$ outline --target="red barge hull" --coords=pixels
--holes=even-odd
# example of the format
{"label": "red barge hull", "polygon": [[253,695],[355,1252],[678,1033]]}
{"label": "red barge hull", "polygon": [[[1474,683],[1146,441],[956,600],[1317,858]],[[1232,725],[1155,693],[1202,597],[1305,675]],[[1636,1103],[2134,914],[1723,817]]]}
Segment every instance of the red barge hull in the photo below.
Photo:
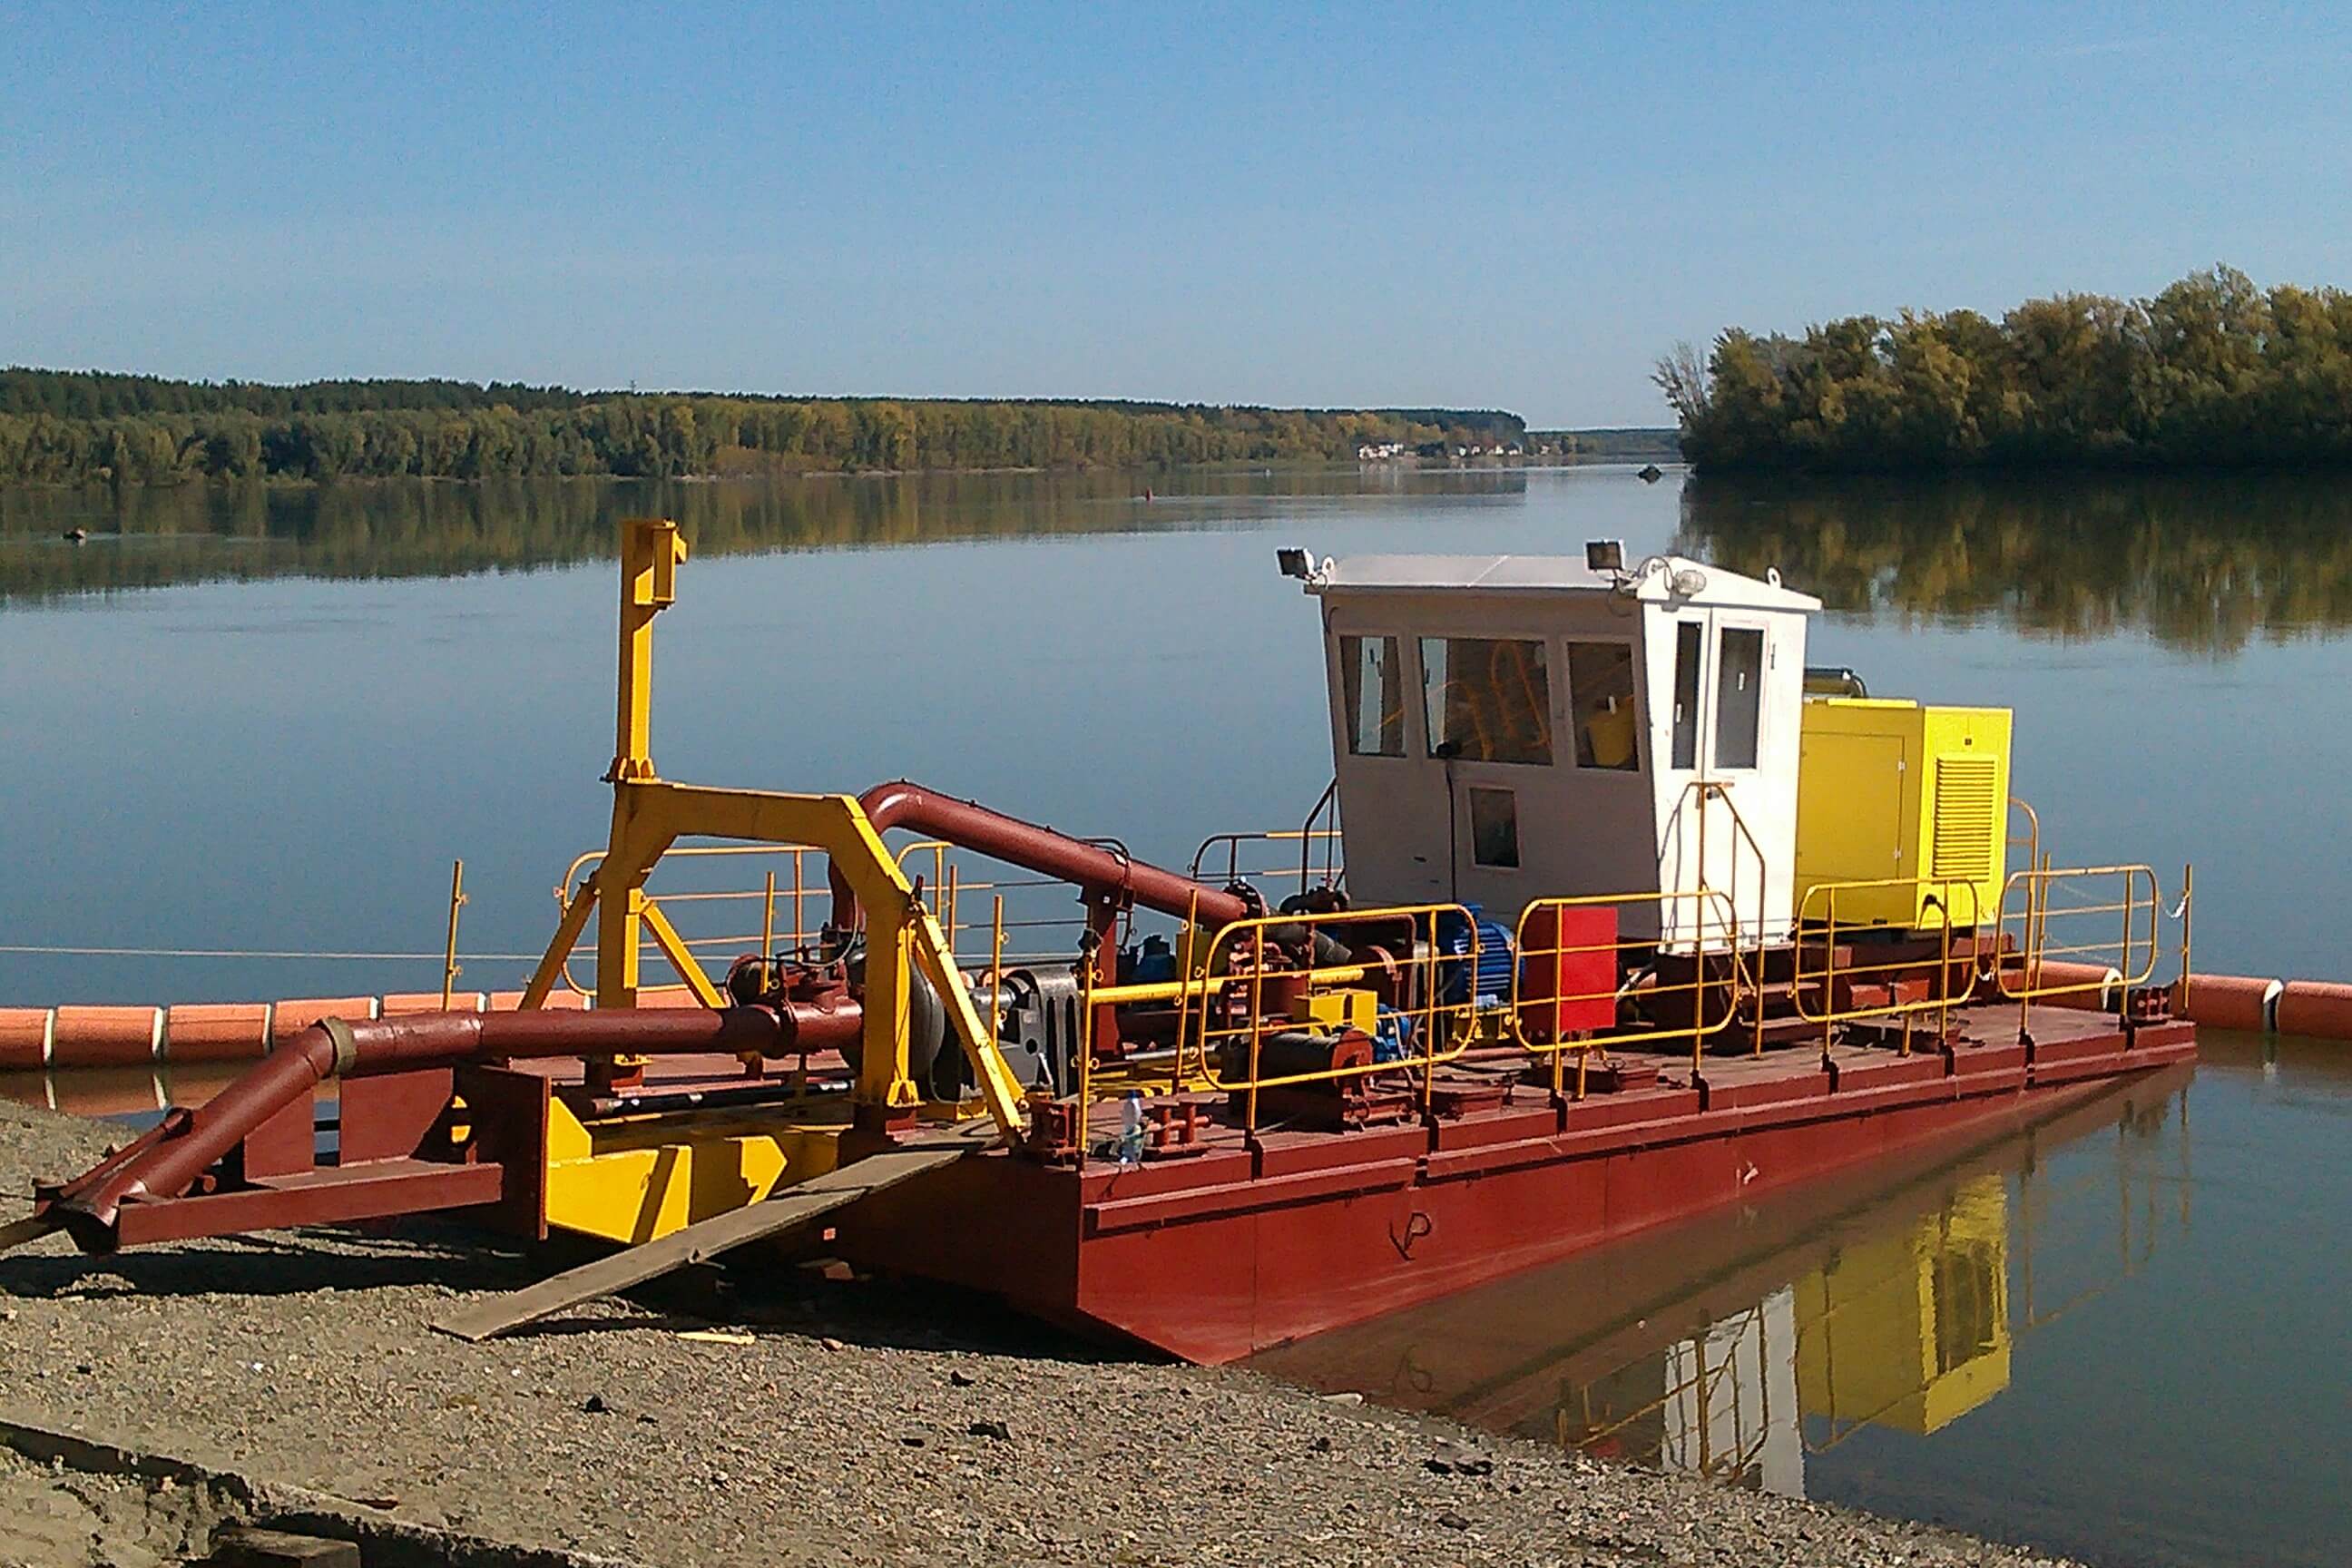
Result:
{"label": "red barge hull", "polygon": [[999,1152],[967,1159],[845,1211],[836,1238],[843,1254],[865,1268],[976,1289],[1083,1333],[1116,1335],[1196,1363],[1219,1363],[1464,1289],[1954,1132],[2046,1115],[2128,1078],[2195,1058],[2195,1026],[2180,1019],[2141,1024],[2052,1008],[2034,1016],[2035,1039],[2015,1043],[2015,1008],[1964,1008],[1957,1043],[1906,1057],[1884,1049],[1790,1050],[1711,1061],[1695,1083],[1686,1062],[1638,1087],[1555,1104],[1546,1091],[1517,1085],[1513,1101],[1449,1118],[1346,1133],[1271,1133],[1130,1168],[1053,1166]]}

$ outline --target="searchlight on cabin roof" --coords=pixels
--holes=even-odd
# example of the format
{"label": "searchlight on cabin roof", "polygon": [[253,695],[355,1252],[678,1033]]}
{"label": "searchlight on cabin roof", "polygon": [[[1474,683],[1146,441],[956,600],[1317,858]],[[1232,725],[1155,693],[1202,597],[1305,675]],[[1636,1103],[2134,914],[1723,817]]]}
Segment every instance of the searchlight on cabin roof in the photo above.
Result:
{"label": "searchlight on cabin roof", "polygon": [[1330,557],[1324,557],[1318,566],[1309,550],[1295,547],[1278,547],[1276,552],[1278,568],[1283,575],[1299,580],[1312,592],[1328,581],[1335,563]]}

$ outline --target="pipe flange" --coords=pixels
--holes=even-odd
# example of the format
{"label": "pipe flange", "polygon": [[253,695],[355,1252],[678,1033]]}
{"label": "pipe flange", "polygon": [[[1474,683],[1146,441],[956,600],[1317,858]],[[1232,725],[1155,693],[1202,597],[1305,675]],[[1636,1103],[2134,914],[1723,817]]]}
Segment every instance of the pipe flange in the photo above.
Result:
{"label": "pipe flange", "polygon": [[334,1061],[331,1076],[340,1077],[347,1075],[357,1063],[357,1047],[354,1032],[351,1024],[337,1016],[321,1018],[319,1025],[328,1035],[334,1047]]}

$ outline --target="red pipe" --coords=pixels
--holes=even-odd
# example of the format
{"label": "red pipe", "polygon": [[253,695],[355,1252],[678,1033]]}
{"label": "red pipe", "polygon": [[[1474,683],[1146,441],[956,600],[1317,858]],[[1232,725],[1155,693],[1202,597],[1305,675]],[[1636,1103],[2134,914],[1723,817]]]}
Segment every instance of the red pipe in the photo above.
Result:
{"label": "red pipe", "polygon": [[811,1050],[837,1049],[860,1033],[861,1010],[850,1003],[818,1007],[794,1004],[781,1014],[758,1006],[704,1009],[428,1014],[378,1020],[326,1020],[306,1028],[197,1110],[173,1110],[155,1129],[55,1192],[45,1206],[87,1250],[110,1250],[117,1214],[126,1200],[178,1197],[263,1123],[330,1077],[362,1077],[502,1059],[602,1055],[791,1054],[805,1041]]}
{"label": "red pipe", "polygon": [[[1075,884],[1089,895],[1111,896],[1181,919],[1192,914],[1200,924],[1219,928],[1257,912],[1241,895],[1213,888],[1091,843],[1002,814],[974,802],[935,793],[919,784],[902,780],[874,786],[859,797],[859,804],[877,834],[897,826],[913,830],[1007,863]],[[831,872],[835,925],[845,930],[855,924],[856,899],[837,868]]]}

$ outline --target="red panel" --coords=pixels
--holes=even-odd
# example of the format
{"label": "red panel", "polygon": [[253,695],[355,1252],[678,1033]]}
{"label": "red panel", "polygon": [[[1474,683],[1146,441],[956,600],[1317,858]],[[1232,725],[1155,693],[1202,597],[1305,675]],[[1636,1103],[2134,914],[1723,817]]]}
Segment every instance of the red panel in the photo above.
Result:
{"label": "red panel", "polygon": [[2125,1041],[2120,1029],[2113,1032],[2071,1038],[2036,1038],[2030,1047],[2029,1060],[2039,1075],[2041,1068],[2058,1063],[2113,1056],[2125,1048]]}
{"label": "red panel", "polygon": [[499,1164],[505,1173],[499,1205],[485,1218],[498,1228],[540,1241],[549,1235],[545,1215],[545,1173],[551,1085],[545,1074],[507,1068],[472,1067],[457,1071],[453,1091],[464,1099],[470,1120],[473,1158]]}
{"label": "red panel", "polygon": [[402,1073],[346,1079],[341,1084],[338,1163],[348,1166],[382,1159],[401,1159],[417,1155],[425,1135],[447,1105],[452,1090],[452,1071],[447,1068],[430,1068]]}
{"label": "red panel", "polygon": [[1894,1056],[1832,1058],[1830,1068],[1833,1091],[1843,1093],[1864,1089],[1937,1081],[1947,1076],[1949,1068],[1941,1052],[1921,1052],[1908,1057]]}
{"label": "red panel", "polygon": [[1703,1104],[1710,1110],[1759,1107],[1822,1097],[1832,1090],[1832,1079],[1818,1068],[1811,1072],[1767,1077],[1713,1073],[1702,1079]]}
{"label": "red panel", "polygon": [[315,1093],[299,1095],[254,1129],[231,1157],[236,1174],[248,1181],[286,1176],[310,1172],[316,1165]]}
{"label": "red panel", "polygon": [[1531,1039],[1552,1042],[1578,1033],[1606,1033],[1616,1025],[1618,910],[1612,905],[1559,907],[1545,904],[1531,910],[1525,921],[1521,967],[1521,1025]]}
{"label": "red panel", "polygon": [[1100,1160],[1090,1162],[1083,1172],[1082,1193],[1086,1202],[1112,1201],[1249,1180],[1254,1169],[1254,1156],[1239,1145],[1189,1156],[1148,1160],[1141,1165],[1124,1169]]}
{"label": "red panel", "polygon": [[1384,1159],[1416,1159],[1428,1148],[1428,1132],[1418,1124],[1391,1129],[1331,1134],[1268,1134],[1260,1153],[1260,1179],[1344,1165],[1359,1165]]}
{"label": "red panel", "polygon": [[1465,1149],[1544,1136],[1559,1129],[1559,1111],[1548,1104],[1531,1109],[1515,1109],[1454,1121],[1440,1121],[1434,1128],[1433,1148],[1440,1151]]}
{"label": "red panel", "polygon": [[1650,1088],[1588,1098],[1570,1104],[1566,1110],[1566,1129],[1574,1131],[1696,1115],[1701,1108],[1701,1096],[1696,1089]]}

